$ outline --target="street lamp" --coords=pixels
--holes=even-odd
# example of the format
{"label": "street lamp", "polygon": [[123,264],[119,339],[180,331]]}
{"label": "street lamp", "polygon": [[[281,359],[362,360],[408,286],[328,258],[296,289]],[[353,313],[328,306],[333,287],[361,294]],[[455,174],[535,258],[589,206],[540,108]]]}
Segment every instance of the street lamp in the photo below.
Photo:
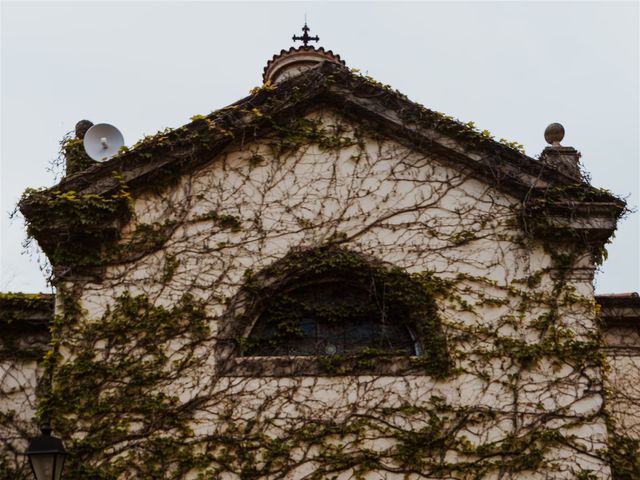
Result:
{"label": "street lamp", "polygon": [[47,425],[41,428],[42,434],[32,439],[26,452],[36,480],[60,480],[66,454],[62,441],[55,437],[51,436],[52,429]]}

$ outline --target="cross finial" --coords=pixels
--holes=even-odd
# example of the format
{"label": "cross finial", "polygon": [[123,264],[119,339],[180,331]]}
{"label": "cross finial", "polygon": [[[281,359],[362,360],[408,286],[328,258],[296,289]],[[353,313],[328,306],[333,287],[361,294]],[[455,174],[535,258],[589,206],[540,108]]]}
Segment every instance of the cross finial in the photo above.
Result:
{"label": "cross finial", "polygon": [[294,42],[297,41],[302,41],[304,46],[306,47],[309,42],[312,41],[318,42],[320,37],[316,36],[318,35],[311,37],[308,33],[310,30],[305,20],[305,23],[303,29],[302,27],[303,34],[302,36],[298,36],[294,35],[292,38]]}

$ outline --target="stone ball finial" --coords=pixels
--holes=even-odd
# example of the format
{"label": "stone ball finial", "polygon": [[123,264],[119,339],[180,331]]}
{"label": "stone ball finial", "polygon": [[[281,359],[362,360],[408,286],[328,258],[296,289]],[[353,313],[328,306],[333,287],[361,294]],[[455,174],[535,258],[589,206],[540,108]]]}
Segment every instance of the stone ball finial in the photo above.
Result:
{"label": "stone ball finial", "polygon": [[77,138],[79,139],[83,139],[87,131],[94,125],[91,121],[87,120],[80,120],[75,126],[75,133]]}
{"label": "stone ball finial", "polygon": [[559,123],[552,123],[545,128],[544,137],[547,143],[553,146],[560,146],[560,142],[563,140],[565,133],[564,127]]}

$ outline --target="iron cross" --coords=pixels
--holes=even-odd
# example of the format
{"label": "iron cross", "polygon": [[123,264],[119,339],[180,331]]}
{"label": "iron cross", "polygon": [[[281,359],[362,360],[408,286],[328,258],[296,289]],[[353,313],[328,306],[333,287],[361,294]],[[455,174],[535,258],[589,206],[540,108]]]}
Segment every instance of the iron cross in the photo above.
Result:
{"label": "iron cross", "polygon": [[303,34],[302,36],[298,36],[294,35],[292,38],[294,42],[297,41],[302,41],[305,47],[306,47],[309,42],[312,41],[318,42],[319,41],[319,37],[317,35],[313,37],[309,36],[308,32],[310,31],[309,27],[307,25],[305,21],[305,24],[303,28],[302,27]]}

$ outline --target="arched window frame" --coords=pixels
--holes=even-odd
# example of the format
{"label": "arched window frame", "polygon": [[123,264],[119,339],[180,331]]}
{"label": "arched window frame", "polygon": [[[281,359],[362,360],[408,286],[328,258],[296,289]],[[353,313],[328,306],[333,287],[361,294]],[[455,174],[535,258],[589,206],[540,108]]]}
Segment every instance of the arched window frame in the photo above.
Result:
{"label": "arched window frame", "polygon": [[[422,373],[437,377],[445,376],[449,366],[445,339],[441,326],[435,297],[443,292],[443,283],[430,274],[411,275],[404,270],[337,246],[325,246],[313,249],[296,250],[255,275],[249,274],[241,291],[229,304],[229,308],[220,325],[216,358],[220,373],[229,375],[270,376],[358,374],[380,373],[393,374]],[[400,317],[420,348],[415,354],[403,354],[365,349],[361,352],[332,355],[304,356],[246,355],[250,335],[262,313],[277,296],[299,285],[316,285],[346,278],[360,285],[369,280],[384,290],[387,300],[392,304],[390,308],[401,308]]]}

